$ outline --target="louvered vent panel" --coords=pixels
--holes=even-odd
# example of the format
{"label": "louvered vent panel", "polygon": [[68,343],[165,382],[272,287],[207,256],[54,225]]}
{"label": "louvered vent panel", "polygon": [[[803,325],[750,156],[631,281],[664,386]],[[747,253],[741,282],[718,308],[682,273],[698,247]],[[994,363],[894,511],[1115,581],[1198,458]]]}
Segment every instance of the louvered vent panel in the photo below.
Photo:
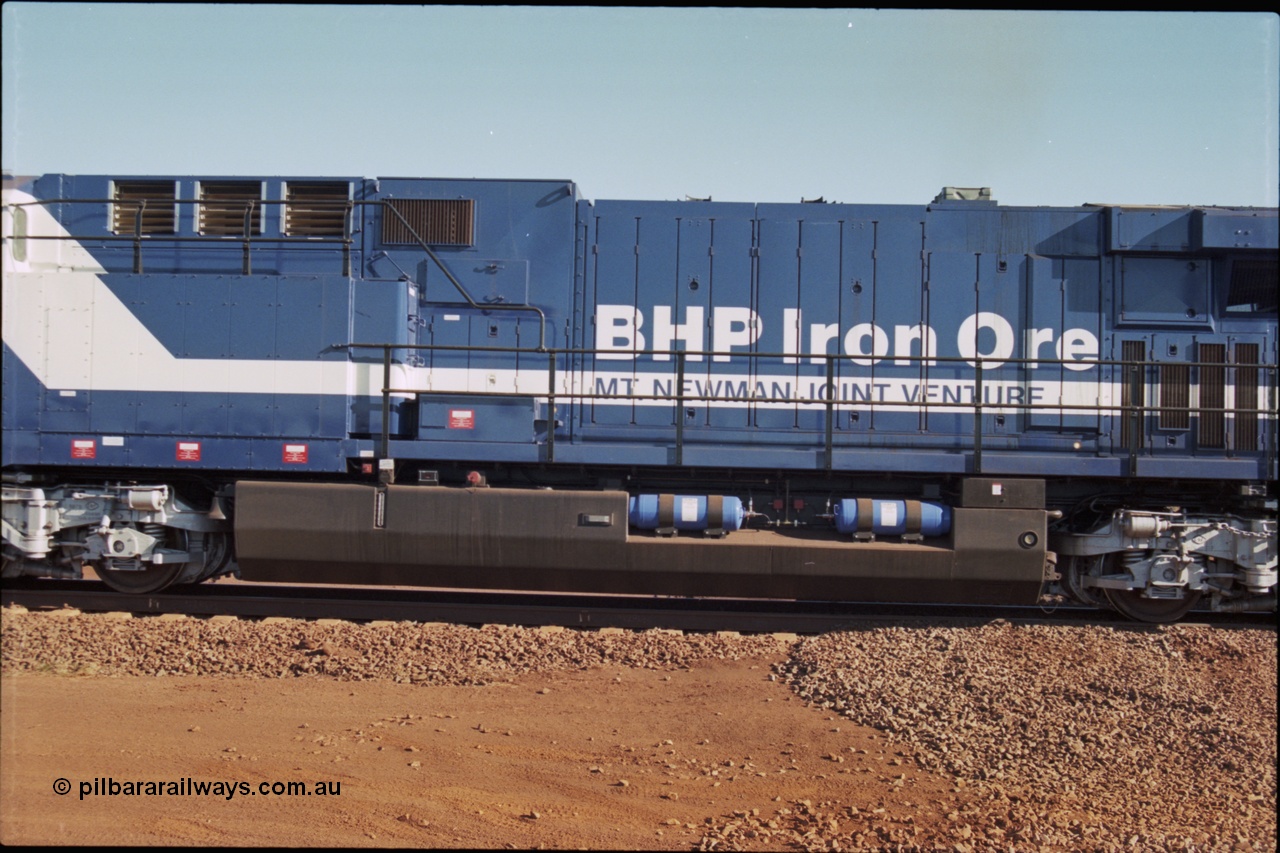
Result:
{"label": "louvered vent panel", "polygon": [[1280,262],[1273,258],[1262,259],[1236,260],[1232,265],[1227,309],[1265,311],[1275,311],[1277,306],[1277,291],[1280,286]]}
{"label": "louvered vent panel", "polygon": [[[1124,407],[1144,405],[1143,390],[1145,383],[1145,375],[1140,381],[1135,400],[1130,364],[1122,367],[1123,373],[1121,403]],[[1126,362],[1141,362],[1145,360],[1145,341],[1123,341],[1122,346],[1122,360]],[[1121,446],[1126,447],[1130,446],[1132,412],[1126,407],[1121,414]],[[1145,371],[1145,367],[1139,367],[1139,371]]]}
{"label": "louvered vent panel", "polygon": [[1188,429],[1190,425],[1190,370],[1187,364],[1161,364],[1160,369],[1160,427],[1167,430]]}
{"label": "louvered vent panel", "polygon": [[288,236],[340,237],[345,234],[344,224],[350,189],[348,183],[332,182],[318,183],[291,183],[287,186],[285,232]]}
{"label": "louvered vent panel", "polygon": [[252,202],[252,216],[250,222],[250,233],[261,233],[262,186],[257,182],[205,182],[200,185],[200,230],[202,234],[243,236],[245,232],[246,214]]}
{"label": "louvered vent panel", "polygon": [[1198,442],[1202,448],[1225,448],[1225,425],[1226,347],[1222,344],[1201,343],[1199,347],[1199,361],[1207,363],[1200,366],[1200,409]]}
{"label": "louvered vent panel", "polygon": [[[382,222],[382,243],[396,245],[418,245],[414,233],[429,245],[460,246],[474,245],[474,199],[435,200],[431,199],[393,199],[388,202],[395,212],[384,211]],[[403,223],[396,213],[403,217]]]}
{"label": "louvered vent panel", "polygon": [[112,229],[117,234],[138,234],[138,210],[142,209],[140,234],[171,234],[176,232],[176,219],[175,210],[176,192],[175,183],[170,181],[134,181],[130,182],[116,182],[114,190],[113,218]]}
{"label": "louvered vent panel", "polygon": [[1260,349],[1257,344],[1242,344],[1235,345],[1235,401],[1234,430],[1235,450],[1240,451],[1253,451],[1258,449],[1258,413],[1246,410],[1257,410],[1259,401],[1258,388],[1259,370],[1255,365],[1259,364]]}

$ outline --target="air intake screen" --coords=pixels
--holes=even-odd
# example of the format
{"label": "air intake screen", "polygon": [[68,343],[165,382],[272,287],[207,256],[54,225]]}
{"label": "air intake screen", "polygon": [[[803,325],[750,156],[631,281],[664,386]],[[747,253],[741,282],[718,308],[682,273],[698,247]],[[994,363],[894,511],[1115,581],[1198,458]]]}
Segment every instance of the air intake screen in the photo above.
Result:
{"label": "air intake screen", "polygon": [[382,243],[394,245],[418,245],[415,235],[428,245],[457,246],[470,246],[474,244],[474,200],[468,199],[438,200],[430,199],[392,199],[387,202],[391,209],[382,211]]}
{"label": "air intake screen", "polygon": [[1190,425],[1190,367],[1185,364],[1161,364],[1160,369],[1160,429],[1172,430],[1188,429]]}
{"label": "air intake screen", "polygon": [[[1121,369],[1122,382],[1121,403],[1124,408],[1120,414],[1121,420],[1121,445],[1127,448],[1135,437],[1132,433],[1132,420],[1134,416],[1129,407],[1145,407],[1144,391],[1145,381],[1145,365],[1125,365]],[[1121,356],[1124,362],[1143,362],[1145,358],[1145,341],[1123,341]],[[1138,372],[1138,382],[1135,388],[1132,371],[1136,368]]]}
{"label": "air intake screen", "polygon": [[252,212],[249,224],[251,233],[261,233],[261,209],[262,187],[259,182],[207,182],[201,184],[200,229],[201,234],[245,236],[246,215],[252,204]]}
{"label": "air intake screen", "polygon": [[1258,385],[1260,348],[1257,344],[1237,343],[1235,347],[1235,403],[1234,430],[1235,450],[1240,451],[1252,451],[1258,449],[1258,411],[1259,403]]}
{"label": "air intake screen", "polygon": [[1198,441],[1201,448],[1225,448],[1225,431],[1226,345],[1203,343],[1199,346],[1199,361],[1208,363],[1200,366],[1200,408]]}
{"label": "air intake screen", "polygon": [[[176,192],[174,181],[132,181],[115,183],[112,229],[117,234],[159,234],[171,234],[176,232],[175,200]],[[142,215],[139,230],[137,213],[141,209]]]}
{"label": "air intake screen", "polygon": [[350,189],[347,183],[326,182],[322,183],[291,183],[287,185],[285,233],[290,236],[333,237],[344,236],[346,210]]}

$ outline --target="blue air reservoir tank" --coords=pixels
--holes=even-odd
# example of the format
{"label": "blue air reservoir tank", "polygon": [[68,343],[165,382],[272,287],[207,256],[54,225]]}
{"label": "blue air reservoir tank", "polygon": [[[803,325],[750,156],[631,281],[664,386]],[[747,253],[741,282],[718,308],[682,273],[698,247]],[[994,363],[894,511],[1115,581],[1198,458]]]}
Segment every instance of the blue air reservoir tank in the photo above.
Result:
{"label": "blue air reservoir tank", "polygon": [[[641,530],[654,530],[664,526],[661,509],[662,498],[670,498],[670,517],[666,523],[677,530],[699,531],[708,529],[708,496],[703,495],[693,496],[673,495],[665,496],[650,494],[631,497],[629,503],[629,520],[631,525]],[[744,517],[744,512],[741,500],[731,496],[715,496],[722,502],[720,530],[735,531],[741,528]]]}
{"label": "blue air reservoir tank", "polygon": [[834,514],[837,530],[843,534],[869,533],[889,535],[920,534],[926,537],[942,536],[949,532],[951,520],[950,508],[946,505],[919,501],[864,499],[844,499],[837,503]]}

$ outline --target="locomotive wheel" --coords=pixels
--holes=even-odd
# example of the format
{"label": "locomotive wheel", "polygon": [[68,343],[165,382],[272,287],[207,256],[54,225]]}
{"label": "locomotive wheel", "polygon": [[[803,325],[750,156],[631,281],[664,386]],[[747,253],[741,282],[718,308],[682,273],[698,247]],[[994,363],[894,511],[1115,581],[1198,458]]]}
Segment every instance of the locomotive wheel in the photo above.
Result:
{"label": "locomotive wheel", "polygon": [[1200,600],[1202,593],[1198,591],[1189,591],[1182,599],[1153,599],[1144,597],[1137,590],[1103,589],[1103,592],[1109,604],[1116,610],[1125,616],[1136,621],[1161,624],[1176,622],[1188,613]]}
{"label": "locomotive wheel", "polygon": [[160,591],[174,583],[187,564],[178,563],[157,566],[148,564],[143,570],[106,569],[95,565],[94,570],[101,580],[114,590],[129,594],[147,594]]}
{"label": "locomotive wheel", "polygon": [[[101,580],[114,590],[128,594],[148,594],[160,591],[175,583],[187,569],[188,563],[173,563],[157,565],[152,563],[144,563],[141,570],[110,569],[105,568],[99,563],[93,563],[92,567]],[[168,547],[185,548],[185,535],[172,528],[166,528],[165,534],[162,538]]]}

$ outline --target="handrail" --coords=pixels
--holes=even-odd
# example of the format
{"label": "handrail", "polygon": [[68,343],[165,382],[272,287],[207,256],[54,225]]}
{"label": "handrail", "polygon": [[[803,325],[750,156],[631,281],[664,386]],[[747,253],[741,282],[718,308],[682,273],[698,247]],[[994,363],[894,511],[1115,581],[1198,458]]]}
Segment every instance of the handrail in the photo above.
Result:
{"label": "handrail", "polygon": [[[1132,475],[1148,436],[1141,426],[1149,416],[1162,413],[1270,415],[1276,411],[1276,364],[1241,364],[1224,361],[1169,362],[1091,359],[1050,359],[917,356],[893,355],[895,374],[903,361],[929,366],[966,364],[973,369],[973,402],[933,402],[923,399],[908,402],[836,401],[834,393],[818,398],[747,397],[744,404],[822,405],[824,409],[824,467],[832,467],[834,412],[837,407],[867,409],[874,413],[878,407],[974,411],[974,471],[982,470],[983,410],[994,406],[1029,414],[1042,409],[1061,414],[1118,414],[1129,419],[1128,468]],[[546,314],[539,306],[476,302],[433,249],[387,199],[330,201],[321,200],[251,199],[244,201],[245,215],[242,233],[218,235],[143,234],[142,225],[148,199],[42,199],[8,204],[12,207],[88,204],[135,206],[133,234],[56,235],[22,234],[23,239],[72,240],[86,242],[132,241],[135,273],[142,274],[144,242],[213,243],[242,242],[244,274],[251,274],[251,250],[255,244],[339,244],[343,251],[343,275],[351,276],[352,216],[356,206],[372,205],[391,210],[430,261],[435,264],[471,308],[483,311],[519,311],[538,315],[539,337],[538,348],[356,343],[336,344],[336,349],[383,349],[383,449],[387,451],[390,394],[447,394],[463,396],[537,397],[541,394],[391,388],[390,379],[393,350],[465,351],[542,354],[548,358],[548,396],[578,400],[607,399],[632,401],[659,400],[676,404],[676,462],[684,455],[684,403],[720,400],[716,395],[687,395],[684,390],[687,360],[725,355],[738,359],[785,359],[788,366],[797,367],[802,362],[813,368],[818,358],[826,365],[824,388],[833,389],[835,365],[848,361],[863,367],[876,356],[815,353],[722,352],[701,350],[629,351],[630,355],[663,355],[676,360],[676,395],[602,394],[554,389],[558,357],[616,355],[616,351],[546,347]],[[1106,405],[1040,404],[1007,400],[992,404],[985,400],[986,370],[1027,365],[1076,368],[1109,366],[1123,369],[1108,381],[1114,387],[1128,386],[1130,403]],[[1270,400],[1259,401],[1259,408],[1148,405],[1145,400],[1151,369],[1170,365],[1257,371]],[[260,205],[303,204],[312,208],[343,208],[343,236],[271,236],[253,233],[254,213]],[[1257,435],[1272,478],[1275,474],[1280,418],[1264,418],[1270,429]],[[215,204],[232,210],[235,200],[163,199],[164,204],[185,205]],[[549,444],[554,445],[554,413],[548,428]],[[963,377],[941,377],[946,381],[969,381]],[[1211,449],[1232,450],[1224,433],[1224,447]],[[1024,373],[1021,382],[1036,381]]]}
{"label": "handrail", "polygon": [[546,317],[542,309],[532,305],[518,305],[498,303],[477,303],[453,275],[436,254],[396,208],[385,199],[375,203],[391,211],[417,242],[419,246],[436,265],[465,300],[470,307],[489,311],[500,310],[536,312],[539,318],[539,345],[536,351],[540,353],[546,351]]}
{"label": "handrail", "polygon": [[[134,273],[142,273],[141,246],[145,242],[225,244],[234,241],[243,242],[247,247],[252,244],[342,244],[348,252],[353,243],[350,214],[354,205],[379,202],[365,202],[350,200],[339,202],[307,201],[308,206],[317,207],[343,208],[345,212],[343,237],[307,236],[273,236],[252,233],[252,212],[256,205],[281,204],[296,204],[300,202],[282,199],[245,200],[245,224],[241,234],[208,234],[186,235],[175,233],[142,233],[142,217],[149,199],[36,199],[28,202],[11,202],[7,206],[16,208],[65,204],[110,204],[125,207],[136,207],[133,233],[77,234],[23,234],[22,239],[43,240],[70,240],[80,242],[132,242],[134,246]],[[224,209],[232,209],[237,202],[222,200],[176,199],[151,199],[175,205],[216,204]],[[343,274],[350,275],[348,265]]]}
{"label": "handrail", "polygon": [[[833,392],[813,397],[750,396],[729,398],[743,405],[823,406],[823,469],[830,471],[834,463],[833,415],[837,408],[868,410],[945,410],[974,414],[973,473],[982,472],[984,409],[997,408],[1028,416],[1042,410],[1060,415],[1112,415],[1130,419],[1128,448],[1112,445],[1115,452],[1128,452],[1127,465],[1130,476],[1137,475],[1138,461],[1152,433],[1142,425],[1163,412],[1179,412],[1198,417],[1208,414],[1254,415],[1271,425],[1269,431],[1258,433],[1258,447],[1244,451],[1229,446],[1225,434],[1223,447],[1197,449],[1263,455],[1268,476],[1275,477],[1278,418],[1262,416],[1274,414],[1280,366],[1272,363],[1240,364],[1223,361],[1167,362],[1099,359],[1005,359],[932,356],[894,356],[910,362],[896,368],[908,372],[912,363],[972,365],[973,400],[967,402],[875,400],[836,400]],[[572,348],[539,350],[518,347],[368,343],[334,345],[348,350],[381,349],[384,383],[381,392],[383,407],[381,449],[383,458],[390,457],[390,397],[394,395],[548,399],[548,461],[554,461],[555,400],[589,401],[602,399],[631,402],[660,401],[674,406],[675,464],[683,464],[685,421],[684,408],[687,403],[725,401],[723,395],[686,393],[687,359],[692,356],[730,355],[742,359],[822,359],[825,363],[823,390],[834,389],[836,363],[863,360],[867,357],[828,353],[778,353],[659,350],[636,351],[634,355],[674,357],[675,387],[665,394],[605,393],[556,386],[558,358],[570,356],[616,354],[610,350]],[[548,358],[546,391],[478,391],[391,386],[391,357],[393,350],[425,350],[443,352],[480,352],[514,354],[539,352]],[[1094,380],[1117,389],[1130,382],[1129,402],[1078,404],[1062,402],[1035,403],[1018,400],[987,401],[985,391],[991,382],[1006,384],[1012,380],[989,378],[989,371],[1032,364],[1049,367],[1120,367],[1108,378]],[[1255,370],[1268,400],[1260,400],[1258,407],[1170,406],[1145,403],[1149,369],[1171,365]],[[941,381],[969,381],[968,377],[939,377]],[[1043,381],[1052,383],[1062,378],[1046,375]],[[655,376],[671,376],[665,371],[648,371]],[[1024,370],[1016,381],[1030,382]],[[796,374],[800,378],[819,378],[811,374]],[[1169,432],[1190,432],[1188,427]]]}
{"label": "handrail", "polygon": [[[148,199],[36,199],[32,201],[10,203],[11,207],[44,206],[62,204],[111,204],[125,207],[137,206],[133,234],[55,235],[23,235],[24,239],[73,240],[78,242],[131,241],[134,246],[134,274],[143,273],[142,246],[143,242],[202,243],[226,243],[234,239],[243,243],[242,274],[251,275],[251,249],[254,244],[339,244],[343,246],[343,275],[350,276],[350,248],[355,241],[352,237],[351,213],[356,206],[375,206],[391,212],[413,238],[417,245],[444,275],[471,308],[487,311],[518,311],[538,315],[539,345],[536,352],[546,352],[546,314],[538,306],[495,303],[477,303],[437,254],[388,199],[332,201],[306,201],[305,205],[312,209],[341,207],[345,211],[342,237],[285,236],[279,237],[252,233],[253,214],[258,205],[304,204],[296,200],[282,199],[252,199],[241,202],[245,207],[244,226],[240,235],[226,234],[214,235],[142,234],[142,220]],[[165,204],[184,205],[216,204],[225,210],[235,209],[236,201],[174,198],[162,200]]]}

